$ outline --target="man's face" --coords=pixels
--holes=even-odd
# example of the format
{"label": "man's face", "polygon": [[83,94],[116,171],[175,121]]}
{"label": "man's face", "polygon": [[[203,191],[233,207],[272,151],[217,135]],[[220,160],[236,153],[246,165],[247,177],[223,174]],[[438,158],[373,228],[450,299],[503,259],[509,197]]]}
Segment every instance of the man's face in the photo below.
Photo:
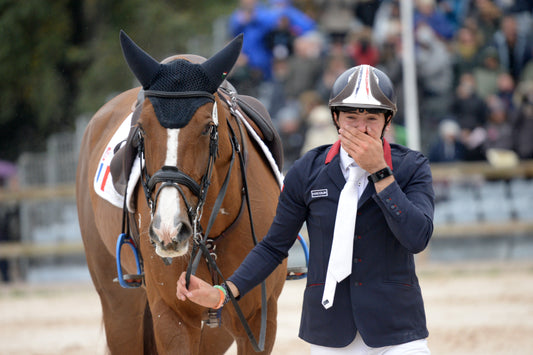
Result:
{"label": "man's face", "polygon": [[361,109],[354,109],[354,111],[348,112],[340,111],[336,117],[336,121],[339,128],[353,127],[359,130],[364,133],[367,133],[369,127],[375,132],[383,132],[385,125],[386,120],[384,113],[369,113],[368,111]]}

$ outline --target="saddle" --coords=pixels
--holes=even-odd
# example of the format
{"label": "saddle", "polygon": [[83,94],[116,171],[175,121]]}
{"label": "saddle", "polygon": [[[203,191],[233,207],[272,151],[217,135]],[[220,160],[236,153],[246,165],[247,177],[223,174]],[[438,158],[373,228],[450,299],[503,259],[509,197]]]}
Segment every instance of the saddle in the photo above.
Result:
{"label": "saddle", "polygon": [[[218,89],[219,96],[231,107],[239,112],[250,125],[265,144],[270,151],[280,171],[282,171],[283,161],[283,151],[281,139],[273,124],[267,109],[259,100],[251,96],[238,94],[233,86],[226,79]],[[123,196],[125,196],[127,185],[133,164],[137,156],[139,143],[137,122],[141,109],[143,97],[142,90],[139,94],[132,118],[130,131],[126,140],[122,142],[114,148],[114,154],[110,164],[110,168],[113,184],[117,192]]]}

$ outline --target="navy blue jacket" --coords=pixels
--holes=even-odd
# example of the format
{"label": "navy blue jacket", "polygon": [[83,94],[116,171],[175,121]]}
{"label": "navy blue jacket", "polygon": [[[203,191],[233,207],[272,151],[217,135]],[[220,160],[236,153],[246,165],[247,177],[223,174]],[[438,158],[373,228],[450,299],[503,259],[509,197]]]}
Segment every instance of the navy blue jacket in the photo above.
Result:
{"label": "navy blue jacket", "polygon": [[377,195],[373,182],[369,183],[359,201],[354,244],[354,256],[352,274],[337,285],[334,305],[327,311],[321,304],[332,241],[338,199],[345,182],[340,166],[339,142],[333,145],[319,147],[310,151],[297,161],[286,175],[275,218],[266,236],[250,253],[235,273],[229,278],[243,295],[267,277],[288,254],[304,221],[308,229],[310,259],[303,305],[299,336],[309,343],[331,347],[344,347],[353,341],[358,330],[367,346],[378,347],[399,344],[428,337],[423,301],[419,284],[415,271],[414,254],[426,248],[433,231],[434,196],[430,167],[427,159],[420,153],[399,145],[384,143],[385,159],[392,165],[395,182]]}

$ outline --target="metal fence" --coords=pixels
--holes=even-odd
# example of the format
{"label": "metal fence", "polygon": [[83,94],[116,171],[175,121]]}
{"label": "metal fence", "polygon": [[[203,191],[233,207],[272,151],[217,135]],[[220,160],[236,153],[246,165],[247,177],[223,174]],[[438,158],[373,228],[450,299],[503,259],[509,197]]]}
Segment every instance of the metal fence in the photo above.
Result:
{"label": "metal fence", "polygon": [[[19,232],[20,242],[35,248],[66,244],[81,244],[81,236],[78,223],[76,204],[74,195],[64,196],[40,196],[31,194],[17,201],[20,225]],[[23,153],[19,158],[17,163],[18,173],[18,183],[21,190],[39,191],[39,188],[47,188],[59,186],[74,185],[75,183],[79,146],[88,118],[79,118],[76,123],[76,130],[72,132],[64,132],[55,134],[48,139],[46,151],[37,153]],[[69,252],[61,253],[54,253],[47,255],[33,254],[39,256],[14,259],[11,263],[11,273],[14,278],[38,282],[52,280],[87,279],[88,275],[84,255],[80,252],[73,252],[71,248]]]}

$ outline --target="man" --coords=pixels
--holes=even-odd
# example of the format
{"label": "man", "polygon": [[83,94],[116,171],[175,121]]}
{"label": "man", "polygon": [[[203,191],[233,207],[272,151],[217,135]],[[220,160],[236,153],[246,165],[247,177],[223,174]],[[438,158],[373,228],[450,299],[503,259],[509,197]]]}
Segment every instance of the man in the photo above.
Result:
{"label": "man", "polygon": [[[434,193],[428,160],[421,154],[396,144],[390,144],[382,138],[396,111],[396,99],[390,79],[382,71],[367,65],[362,65],[349,69],[338,77],[333,87],[329,103],[334,124],[338,127],[340,140],[334,144],[317,147],[296,161],[286,176],[273,223],[266,237],[249,254],[224,287],[229,287],[235,296],[242,296],[268,276],[287,255],[303,223],[306,222],[310,241],[310,256],[299,337],[311,344],[311,354],[401,354],[409,351],[419,354],[429,353],[426,341],[428,334],[422,297],[415,269],[413,254],[420,252],[427,246],[433,230]],[[184,278],[181,274],[177,287],[177,297],[181,300],[188,299],[201,305],[214,308],[224,303],[217,289],[193,276],[187,291]],[[348,206],[344,207],[348,185],[355,188]],[[343,229],[349,229],[346,235],[341,234]]]}

